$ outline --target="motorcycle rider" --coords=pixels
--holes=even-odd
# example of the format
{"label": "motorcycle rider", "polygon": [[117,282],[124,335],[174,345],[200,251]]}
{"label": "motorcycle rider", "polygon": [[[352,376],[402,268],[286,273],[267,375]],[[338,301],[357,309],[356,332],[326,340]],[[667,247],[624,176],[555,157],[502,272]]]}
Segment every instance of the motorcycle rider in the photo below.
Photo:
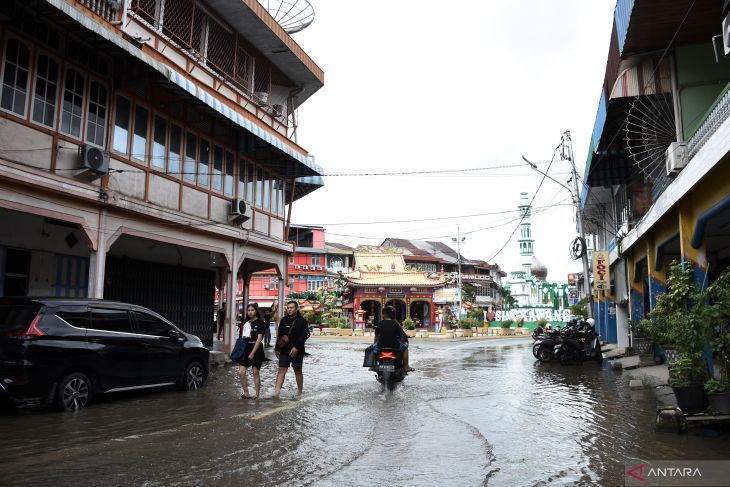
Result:
{"label": "motorcycle rider", "polygon": [[395,308],[392,306],[385,306],[382,312],[384,320],[377,324],[375,328],[375,337],[373,347],[373,352],[377,354],[380,348],[389,348],[402,351],[403,359],[404,374],[416,370],[409,366],[408,338],[401,325],[394,319],[395,315]]}

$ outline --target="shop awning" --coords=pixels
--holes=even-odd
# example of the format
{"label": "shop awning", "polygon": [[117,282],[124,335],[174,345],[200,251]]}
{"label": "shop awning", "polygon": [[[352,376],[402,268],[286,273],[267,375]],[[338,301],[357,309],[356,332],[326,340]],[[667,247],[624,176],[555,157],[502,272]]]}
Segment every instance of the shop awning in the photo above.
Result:
{"label": "shop awning", "polygon": [[200,88],[188,77],[172,69],[167,66],[167,78],[172,82],[225,117],[263,141],[279,150],[304,166],[307,170],[301,175],[314,176],[322,176],[323,170],[308,155],[284,140],[283,136],[276,136],[238,111],[231,108]]}

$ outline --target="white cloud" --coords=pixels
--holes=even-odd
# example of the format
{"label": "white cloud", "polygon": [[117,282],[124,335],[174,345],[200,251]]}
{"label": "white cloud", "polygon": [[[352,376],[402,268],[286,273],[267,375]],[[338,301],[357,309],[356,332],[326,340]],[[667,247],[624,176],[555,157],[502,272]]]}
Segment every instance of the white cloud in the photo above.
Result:
{"label": "white cloud", "polygon": [[[564,130],[571,129],[580,173],[584,165],[604,71],[614,7],[614,0],[545,2],[536,0],[438,2],[421,0],[352,2],[340,0],[311,0],[317,13],[313,25],[293,37],[325,71],[325,86],[300,108],[299,141],[328,172],[348,171],[437,170],[523,163],[521,154],[534,161],[549,160]],[[458,175],[326,178],[326,186],[294,204],[293,222],[305,224],[413,219],[515,210],[522,190],[533,194],[542,177],[526,166]],[[411,238],[455,235],[458,226],[463,233],[502,223],[501,227],[469,234],[463,252],[470,258],[487,259],[501,247],[518,223],[513,216],[503,214],[474,218],[396,224],[328,226],[328,240],[351,244],[376,242],[386,236]],[[558,206],[533,216],[534,251],[550,270],[549,279],[565,279],[568,273],[580,269],[580,263],[568,257],[568,244],[576,234],[571,207]],[[569,200],[568,192],[546,179],[533,205]],[[508,271],[518,269],[520,262],[515,239],[493,260]],[[555,161],[549,173],[558,180],[567,180],[568,162]],[[339,236],[334,233],[376,238],[370,239]]]}

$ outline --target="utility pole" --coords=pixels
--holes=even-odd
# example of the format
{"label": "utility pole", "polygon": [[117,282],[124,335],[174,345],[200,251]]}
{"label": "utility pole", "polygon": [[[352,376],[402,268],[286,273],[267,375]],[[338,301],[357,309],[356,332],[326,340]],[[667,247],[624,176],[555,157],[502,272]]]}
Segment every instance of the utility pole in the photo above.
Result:
{"label": "utility pole", "polygon": [[452,237],[453,242],[457,243],[458,267],[457,284],[458,288],[457,307],[457,323],[460,318],[461,314],[462,298],[462,283],[461,260],[460,245],[466,238],[460,236],[460,229],[461,228],[457,227],[457,238]]}
{"label": "utility pole", "polygon": [[592,318],[593,314],[592,310],[593,300],[590,281],[590,271],[587,252],[587,244],[584,231],[577,171],[573,153],[570,131],[566,129],[564,140],[564,144],[567,154],[567,158],[571,164],[571,171],[574,189],[572,193],[574,206],[575,204],[577,222],[579,234],[585,246],[582,258],[583,270],[584,278],[583,283],[584,291],[587,301],[586,309],[588,318]]}

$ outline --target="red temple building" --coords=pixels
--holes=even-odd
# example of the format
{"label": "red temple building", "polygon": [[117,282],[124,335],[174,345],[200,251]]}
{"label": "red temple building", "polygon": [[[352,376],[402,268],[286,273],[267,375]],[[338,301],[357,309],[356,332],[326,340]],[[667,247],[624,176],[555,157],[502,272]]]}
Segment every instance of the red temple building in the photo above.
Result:
{"label": "red temple building", "polygon": [[397,248],[361,246],[354,251],[355,270],[345,275],[346,281],[343,298],[343,308],[353,311],[356,326],[370,325],[381,320],[382,307],[390,305],[396,309],[396,320],[401,321],[410,318],[426,327],[432,327],[435,322],[435,314],[433,296],[435,289],[445,286],[446,279],[443,273],[428,272],[406,267],[402,250]]}

